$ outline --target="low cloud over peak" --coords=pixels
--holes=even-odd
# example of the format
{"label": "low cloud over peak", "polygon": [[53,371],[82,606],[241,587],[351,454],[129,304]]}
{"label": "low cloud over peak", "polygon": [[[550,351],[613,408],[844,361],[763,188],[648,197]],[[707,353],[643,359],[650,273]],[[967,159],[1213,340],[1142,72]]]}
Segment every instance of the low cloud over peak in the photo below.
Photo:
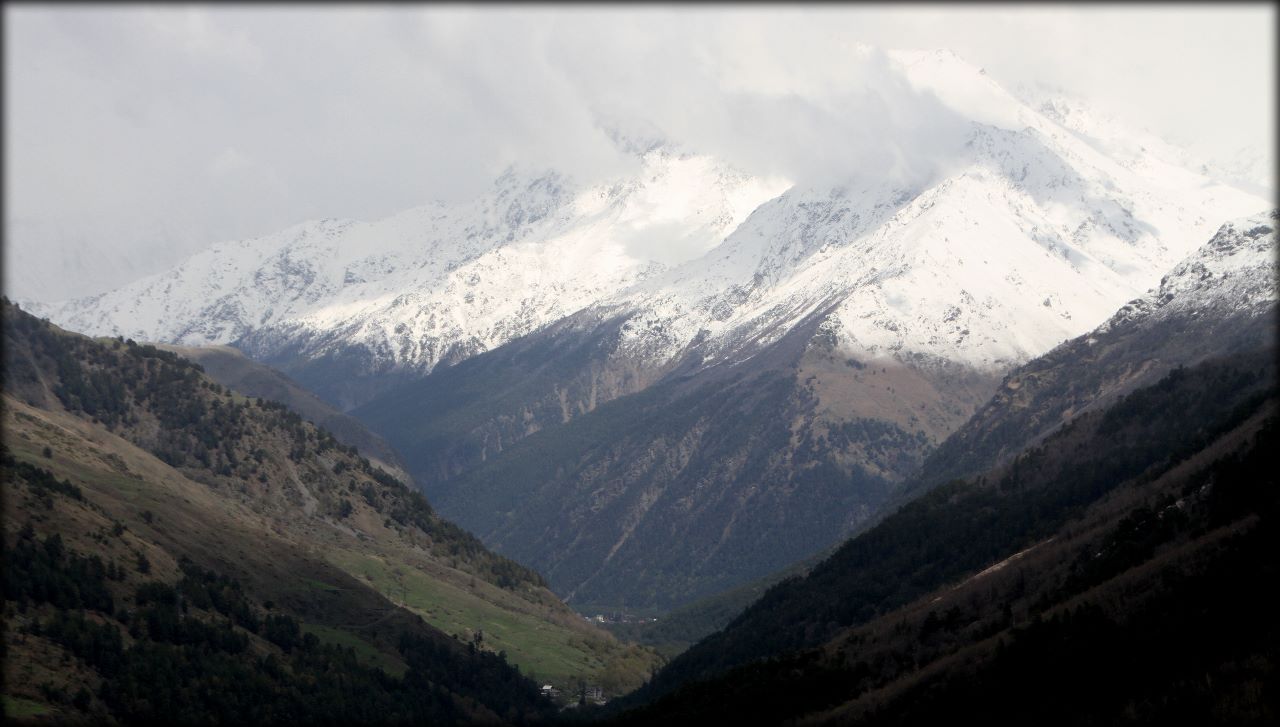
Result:
{"label": "low cloud over peak", "polygon": [[[6,184],[10,259],[25,267],[84,252],[85,244],[63,249],[56,240],[86,240],[130,264],[92,279],[37,281],[9,273],[5,284],[17,295],[50,299],[108,288],[214,241],[266,233],[305,219],[324,217],[378,218],[434,199],[459,200],[477,196],[505,167],[553,168],[584,184],[636,170],[637,154],[660,142],[719,156],[751,172],[815,185],[852,176],[914,187],[935,178],[964,141],[971,120],[1000,125],[999,108],[975,74],[1005,88],[1035,79],[1113,107],[1137,125],[1198,140],[1224,157],[1247,142],[1273,157],[1269,49],[1270,7],[1207,13],[1195,8],[1120,12],[1054,9],[818,8],[306,8],[6,8]],[[944,77],[932,86],[902,69],[906,62],[933,63]],[[156,230],[174,230],[167,244],[147,242]],[[882,49],[926,49],[914,56]]]}

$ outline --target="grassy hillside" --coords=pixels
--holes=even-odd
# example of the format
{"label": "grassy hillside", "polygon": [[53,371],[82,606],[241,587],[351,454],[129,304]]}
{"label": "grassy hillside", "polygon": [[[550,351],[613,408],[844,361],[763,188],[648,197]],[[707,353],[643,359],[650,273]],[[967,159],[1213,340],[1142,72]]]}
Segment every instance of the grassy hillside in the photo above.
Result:
{"label": "grassy hillside", "polygon": [[[614,695],[638,685],[657,663],[654,653],[625,645],[582,620],[548,592],[536,573],[487,551],[475,538],[438,517],[422,498],[313,425],[277,404],[238,396],[204,376],[199,368],[169,353],[119,340],[104,344],[58,330],[5,305],[5,442],[15,463],[37,466],[79,489],[83,499],[54,498],[51,515],[41,494],[6,497],[5,525],[11,539],[30,519],[39,538],[58,534],[82,552],[104,551],[126,564],[145,556],[152,572],[172,582],[181,575],[177,563],[183,557],[241,582],[256,607],[284,609],[320,640],[352,647],[361,664],[403,674],[409,665],[395,634],[409,628],[435,633],[464,653],[474,650],[565,688],[583,680],[604,685]],[[53,708],[33,677],[6,679],[6,694]],[[54,651],[9,664],[62,658]],[[6,496],[24,486],[6,473]]]}
{"label": "grassy hillside", "polygon": [[[5,693],[16,711],[6,716],[47,714],[60,720],[195,720],[213,717],[230,721],[322,719],[370,720],[380,713],[410,719],[513,719],[546,711],[532,684],[494,654],[471,650],[321,559],[304,543],[277,534],[273,519],[221,496],[123,439],[67,413],[41,411],[6,396],[4,484],[5,576]],[[408,696],[423,678],[435,683],[421,704]],[[360,700],[342,696],[354,683],[363,685]],[[145,594],[159,592],[167,608]]]}

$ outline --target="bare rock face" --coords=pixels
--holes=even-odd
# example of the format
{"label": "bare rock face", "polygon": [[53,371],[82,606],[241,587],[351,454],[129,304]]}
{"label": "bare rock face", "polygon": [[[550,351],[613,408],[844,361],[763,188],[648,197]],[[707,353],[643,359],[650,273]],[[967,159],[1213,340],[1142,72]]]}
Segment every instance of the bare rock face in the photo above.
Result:
{"label": "bare rock face", "polygon": [[[485,419],[467,438],[457,426],[484,406],[449,408],[450,394],[502,383],[496,405],[548,371],[517,369],[521,354],[557,343],[538,336],[486,353],[356,411],[392,438],[419,477],[431,501],[500,550],[538,567],[564,597],[581,606],[670,607],[738,584],[823,549],[861,523],[896,484],[916,469],[944,431],[954,428],[990,391],[996,380],[957,366],[928,373],[891,360],[867,360],[860,372],[814,337],[822,318],[815,318],[744,363],[680,368],[640,391],[602,403],[566,419],[557,401],[527,410],[540,429],[530,435],[518,430],[522,420]],[[437,411],[418,430],[389,427],[405,415],[398,407]],[[585,408],[588,387],[563,386]],[[561,366],[583,351],[563,342]],[[511,439],[504,443],[499,435],[506,423]]]}

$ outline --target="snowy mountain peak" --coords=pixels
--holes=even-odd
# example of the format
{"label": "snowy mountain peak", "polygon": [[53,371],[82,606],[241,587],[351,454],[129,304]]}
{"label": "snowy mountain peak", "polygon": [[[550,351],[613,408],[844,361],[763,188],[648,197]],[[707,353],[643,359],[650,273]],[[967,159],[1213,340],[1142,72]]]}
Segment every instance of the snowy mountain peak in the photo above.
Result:
{"label": "snowy mountain peak", "polygon": [[1022,362],[1090,329],[1155,281],[1210,233],[1219,220],[1264,206],[1262,200],[1193,175],[1185,188],[1150,178],[1112,160],[1074,134],[1043,118],[1017,130],[974,122],[964,151],[946,177],[925,189],[867,184],[825,188],[795,187],[760,207],[715,250],[608,299],[600,317],[631,309],[633,318],[623,330],[622,355],[659,362],[697,351],[707,365],[746,358],[814,314],[826,316],[823,335],[856,357],[886,357],[913,364],[926,360],[958,362],[981,370],[998,371]]}
{"label": "snowy mountain peak", "polygon": [[983,70],[967,61],[953,51],[944,50],[898,50],[889,52],[889,58],[901,71],[908,83],[917,90],[934,95],[946,106],[968,120],[1015,130],[1027,125],[1030,118],[1027,108]]}
{"label": "snowy mountain peak", "polygon": [[40,309],[59,323],[84,332],[199,345],[237,342],[259,355],[317,356],[361,350],[369,372],[408,368],[422,373],[497,346],[579,311],[590,317],[627,315],[618,352],[662,366],[694,351],[707,362],[739,360],[816,314],[832,340],[861,356],[947,360],[989,371],[1021,362],[1097,325],[1122,304],[1151,287],[1222,222],[1268,206],[1266,201],[1188,168],[1173,148],[1061,100],[1029,104],[953,53],[896,51],[878,56],[924,99],[956,143],[898,150],[927,158],[930,175],[891,175],[891,170],[852,170],[841,183],[802,183],[750,175],[724,160],[685,149],[645,123],[599,115],[601,128],[638,161],[633,173],[585,185],[552,170],[506,169],[483,196],[464,204],[427,204],[375,222],[319,219],[271,235],[216,245],[170,270],[106,294]]}
{"label": "snowy mountain peak", "polygon": [[71,301],[43,311],[79,330],[198,345],[232,342],[250,337],[264,348],[287,340],[314,354],[351,345],[365,347],[379,368],[407,366],[428,371],[438,363],[491,348],[585,306],[622,287],[712,249],[762,202],[781,193],[787,181],[755,178],[705,155],[675,153],[663,146],[643,153],[638,175],[589,186],[578,185],[557,172],[511,168],[502,173],[485,196],[462,205],[426,204],[376,222],[319,219],[264,237],[216,245],[173,269],[96,298]]}
{"label": "snowy mountain peak", "polygon": [[1280,221],[1280,209],[1225,223],[1211,239],[1178,264],[1160,280],[1159,286],[1125,305],[1098,330],[1102,332],[1139,319],[1157,320],[1176,315],[1225,315],[1230,312],[1257,315],[1273,309],[1278,298],[1276,284],[1280,269],[1277,259],[1276,223]]}

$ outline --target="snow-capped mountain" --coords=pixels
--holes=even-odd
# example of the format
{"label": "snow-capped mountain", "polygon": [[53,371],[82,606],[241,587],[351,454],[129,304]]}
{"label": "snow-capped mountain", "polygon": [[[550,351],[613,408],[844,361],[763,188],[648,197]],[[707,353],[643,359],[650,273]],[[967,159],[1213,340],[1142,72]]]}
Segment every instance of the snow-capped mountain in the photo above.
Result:
{"label": "snow-capped mountain", "polygon": [[889,55],[903,81],[965,119],[964,145],[935,162],[941,173],[922,185],[887,184],[872,170],[852,170],[848,185],[814,187],[749,176],[727,162],[656,140],[618,137],[619,145],[641,156],[635,175],[585,187],[554,173],[506,173],[486,196],[464,206],[426,205],[377,222],[323,219],[260,238],[216,245],[171,270],[105,294],[37,309],[58,323],[85,332],[197,345],[243,342],[254,355],[314,358],[338,351],[361,350],[369,373],[405,368],[422,374],[514,339],[583,308],[629,313],[620,354],[669,362],[696,341],[709,361],[740,354],[745,342],[768,343],[820,307],[838,306],[826,329],[841,345],[871,355],[934,357],[997,370],[1019,363],[1090,327],[1152,283],[1221,221],[1266,207],[1264,200],[1175,165],[1148,139],[1127,143],[1114,123],[1093,120],[1085,110],[1046,102],[1033,109],[950,52],[899,52]]}
{"label": "snow-capped mountain", "polygon": [[543,325],[649,274],[672,255],[704,250],[714,245],[760,202],[780,192],[780,182],[751,178],[703,156],[654,149],[642,157],[635,178],[579,189],[557,174],[531,175],[510,171],[499,178],[488,195],[465,206],[426,205],[374,223],[330,219],[302,224],[270,236],[217,245],[165,273],[145,278],[117,291],[53,307],[48,314],[78,330],[195,345],[229,343],[257,330],[309,342],[309,352],[336,340],[366,346],[382,364],[408,365],[427,373],[443,359],[484,350]]}
{"label": "snow-capped mountain", "polygon": [[819,309],[774,341],[772,331],[744,341],[727,360],[704,354],[714,342],[733,340],[721,331],[687,345],[683,364],[640,386],[624,348],[638,343],[636,319],[590,311],[418,381],[399,385],[354,412],[405,452],[410,468],[437,506],[503,552],[536,566],[566,598],[594,605],[671,606],[767,573],[835,542],[876,512],[933,484],[986,469],[1077,415],[1157,379],[1173,367],[1274,344],[1275,222],[1262,215],[1228,224],[1167,273],[1158,287],[1113,312],[1105,323],[1020,366],[1006,377],[949,359],[869,355],[839,342],[845,299]]}
{"label": "snow-capped mountain", "polygon": [[1215,158],[1201,164],[1201,168],[1205,173],[1269,199],[1276,200],[1276,177],[1274,149],[1269,154],[1253,145],[1244,145],[1228,155]]}
{"label": "snow-capped mountain", "polygon": [[540,569],[563,596],[600,606],[670,607],[759,576],[821,550],[858,526],[997,390],[1005,373],[1092,329],[1153,286],[1223,223],[1270,207],[1265,200],[1186,167],[1175,152],[1073,102],[1024,102],[951,53],[913,52],[885,56],[904,107],[936,114],[939,121],[885,141],[887,167],[851,168],[831,181],[767,179],[649,131],[613,134],[618,147],[636,156],[633,174],[586,185],[553,173],[510,172],[470,205],[427,205],[375,223],[323,220],[258,239],[219,245],[164,273],[109,293],[40,310],[69,329],[196,344],[231,342],[356,415],[395,446],[434,505],[503,552]]}
{"label": "snow-capped mountain", "polygon": [[916,487],[907,488],[904,498],[924,487],[979,472],[1006,459],[1084,412],[1103,408],[1134,389],[1153,383],[1174,368],[1245,351],[1274,349],[1276,344],[1277,280],[1280,275],[1276,232],[1280,210],[1226,222],[1209,240],[1177,264],[1150,290],[1122,306],[1099,326],[1010,371],[991,399],[928,459]]}
{"label": "snow-capped mountain", "polygon": [[1033,111],[950,53],[895,55],[909,79],[960,109],[992,123],[972,123],[963,149],[950,162],[954,171],[925,188],[892,188],[871,182],[832,189],[793,188],[757,209],[718,249],[671,272],[644,280],[607,304],[633,310],[628,356],[645,349],[653,356],[653,331],[661,331],[667,348],[657,355],[670,356],[695,341],[710,361],[733,356],[743,344],[768,344],[813,311],[836,305],[826,327],[842,348],[868,355],[937,358],[995,371],[1017,364],[1093,327],[1122,303],[1147,288],[1225,219],[1266,208],[1266,201],[1174,165],[1170,148],[1146,134],[1127,141],[1116,121],[1090,118],[1086,109],[1049,104]]}
{"label": "snow-capped mountain", "polygon": [[1276,228],[1280,212],[1273,211],[1225,223],[1211,240],[1181,262],[1162,278],[1158,287],[1128,304],[1096,330],[1100,334],[1128,325],[1152,326],[1173,317],[1224,319],[1236,315],[1258,317],[1270,311],[1277,301],[1277,274],[1280,270],[1277,260]]}
{"label": "snow-capped mountain", "polygon": [[1153,180],[1168,175],[1176,177],[1189,170],[1248,192],[1271,202],[1275,201],[1273,154],[1254,145],[1242,146],[1226,157],[1210,158],[1181,147],[1144,130],[1135,130],[1113,116],[1099,112],[1083,100],[1058,91],[1048,91],[1042,88],[1022,86],[1016,90],[1020,99],[1049,118],[1059,123],[1122,164],[1153,173]]}

